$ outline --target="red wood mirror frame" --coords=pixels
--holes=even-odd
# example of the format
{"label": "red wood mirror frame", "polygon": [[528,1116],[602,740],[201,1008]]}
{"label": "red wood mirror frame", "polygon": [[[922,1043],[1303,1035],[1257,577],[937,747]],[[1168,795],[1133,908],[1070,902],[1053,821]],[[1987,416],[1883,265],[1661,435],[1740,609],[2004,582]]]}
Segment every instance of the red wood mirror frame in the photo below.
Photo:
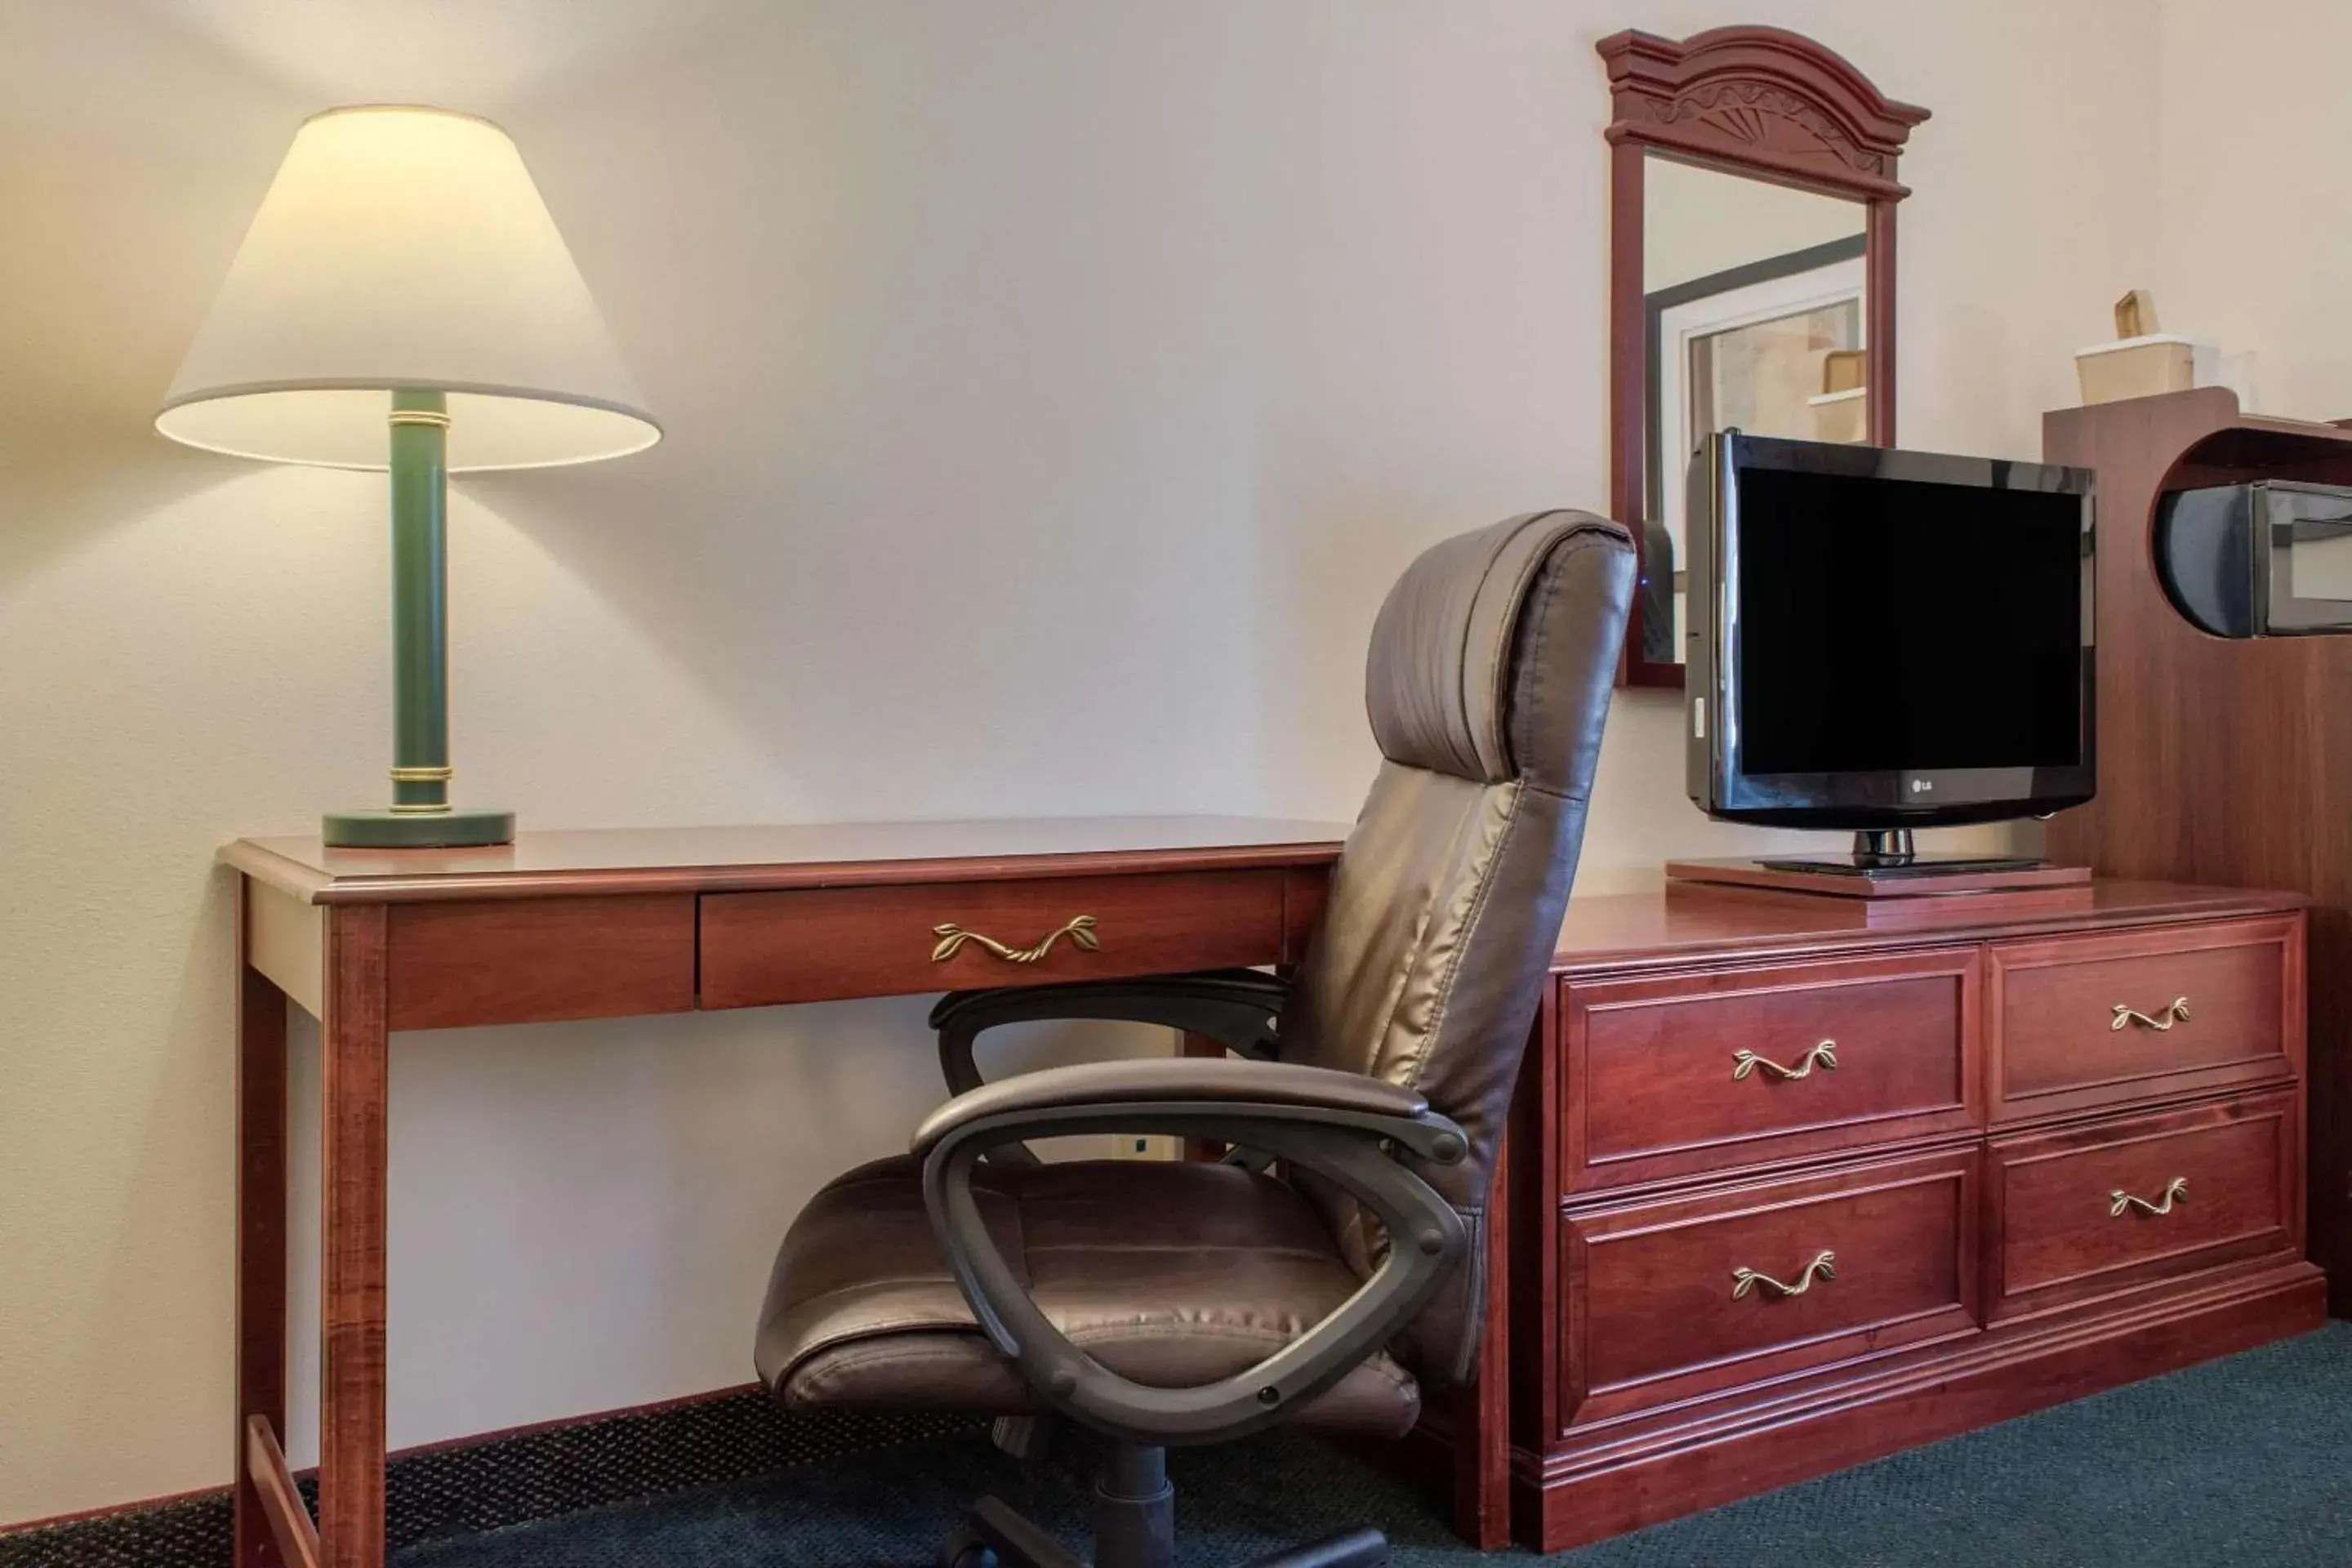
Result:
{"label": "red wood mirror frame", "polygon": [[[1598,43],[1612,91],[1612,120],[1606,132],[1612,156],[1610,444],[1612,514],[1631,526],[1648,568],[1642,524],[1647,513],[1644,252],[1645,156],[1651,154],[1859,202],[1865,205],[1864,333],[1867,440],[1893,446],[1895,429],[1895,205],[1909,193],[1895,177],[1897,157],[1911,128],[1929,117],[1927,110],[1890,100],[1843,57],[1801,35],[1766,26],[1735,26],[1706,31],[1680,42],[1637,31],[1620,32]],[[1622,685],[1680,687],[1685,666],[1644,658],[1643,595],[1637,594],[1621,666]]]}

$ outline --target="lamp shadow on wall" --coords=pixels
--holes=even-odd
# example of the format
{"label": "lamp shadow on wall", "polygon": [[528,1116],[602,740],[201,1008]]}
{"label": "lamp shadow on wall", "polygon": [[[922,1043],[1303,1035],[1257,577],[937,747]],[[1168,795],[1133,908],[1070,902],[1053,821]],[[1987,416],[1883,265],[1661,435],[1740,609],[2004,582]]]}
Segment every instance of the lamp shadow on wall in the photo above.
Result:
{"label": "lamp shadow on wall", "polygon": [[[46,563],[111,531],[131,525],[141,518],[182,506],[236,480],[239,471],[227,461],[175,449],[130,410],[110,410],[78,425],[46,419],[17,426],[0,450],[0,470],[5,471],[6,526],[0,529],[0,600],[16,583],[40,571]],[[0,426],[8,425],[14,411],[0,401]]]}

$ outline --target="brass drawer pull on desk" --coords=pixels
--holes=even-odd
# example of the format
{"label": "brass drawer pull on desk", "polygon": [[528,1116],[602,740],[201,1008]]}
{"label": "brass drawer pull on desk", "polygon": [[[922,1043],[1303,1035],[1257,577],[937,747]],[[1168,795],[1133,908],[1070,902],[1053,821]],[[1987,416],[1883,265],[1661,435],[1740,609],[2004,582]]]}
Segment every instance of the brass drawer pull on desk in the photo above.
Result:
{"label": "brass drawer pull on desk", "polygon": [[1807,1051],[1795,1068],[1784,1067],[1745,1048],[1735,1052],[1734,1082],[1747,1079],[1759,1066],[1770,1076],[1784,1080],[1801,1079],[1811,1076],[1816,1064],[1826,1069],[1833,1069],[1838,1066],[1833,1039],[1823,1039]]}
{"label": "brass drawer pull on desk", "polygon": [[1029,948],[1016,949],[981,933],[967,931],[951,921],[933,927],[934,934],[941,939],[930,954],[933,963],[943,963],[953,957],[967,942],[974,942],[1004,961],[1015,963],[1035,963],[1044,958],[1065,934],[1082,951],[1099,951],[1099,942],[1095,934],[1096,916],[1081,913]]}
{"label": "brass drawer pull on desk", "polygon": [[2153,1204],[2118,1188],[2110,1193],[2110,1217],[2123,1217],[2130,1208],[2136,1207],[2152,1215],[2160,1216],[2169,1214],[2177,1202],[2186,1202],[2188,1182],[2185,1176],[2176,1176],[2168,1184],[2158,1200]]}
{"label": "brass drawer pull on desk", "polygon": [[2190,1016],[2188,997],[2181,995],[2175,998],[2153,1018],[2120,1003],[2114,1005],[2111,1031],[2121,1031],[2130,1023],[2161,1032],[2170,1030],[2176,1022],[2187,1022]]}
{"label": "brass drawer pull on desk", "polygon": [[1834,1279],[1834,1251],[1825,1249],[1817,1254],[1806,1266],[1795,1284],[1788,1284],[1748,1268],[1736,1268],[1733,1272],[1734,1286],[1731,1294],[1733,1300],[1744,1299],[1759,1284],[1782,1298],[1804,1295],[1817,1279]]}

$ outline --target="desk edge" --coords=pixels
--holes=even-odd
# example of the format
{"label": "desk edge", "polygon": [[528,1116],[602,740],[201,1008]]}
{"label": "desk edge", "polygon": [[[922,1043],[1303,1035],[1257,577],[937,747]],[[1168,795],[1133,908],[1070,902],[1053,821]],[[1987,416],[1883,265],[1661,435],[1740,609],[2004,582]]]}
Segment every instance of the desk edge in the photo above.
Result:
{"label": "desk edge", "polygon": [[306,902],[325,905],[770,890],[1020,879],[1051,876],[1137,875],[1195,870],[1325,866],[1338,859],[1340,839],[1127,850],[1068,851],[1030,855],[552,870],[441,871],[334,876],[287,858],[250,839],[238,839],[219,850],[219,861]]}

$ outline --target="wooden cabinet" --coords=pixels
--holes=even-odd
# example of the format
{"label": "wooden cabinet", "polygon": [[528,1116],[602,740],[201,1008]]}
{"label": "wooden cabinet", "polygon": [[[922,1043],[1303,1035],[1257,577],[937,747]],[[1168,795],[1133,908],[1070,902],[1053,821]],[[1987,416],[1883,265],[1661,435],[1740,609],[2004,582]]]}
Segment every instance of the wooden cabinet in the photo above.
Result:
{"label": "wooden cabinet", "polygon": [[1546,1552],[1561,1549],[2312,1326],[2322,1321],[2322,1279],[2302,1256],[2304,913],[2292,895],[2098,882],[2071,900],[1923,899],[1894,920],[1848,899],[1683,887],[1664,894],[1574,900],[1516,1109],[1505,1181],[1510,1510],[1516,1534]]}
{"label": "wooden cabinet", "polygon": [[2044,416],[2042,450],[2047,460],[2096,469],[2098,492],[2095,549],[2100,790],[2092,803],[2060,814],[2047,829],[2050,853],[2105,875],[2297,889],[2310,898],[2308,1199],[2310,1256],[2328,1272],[2336,1315],[2352,1317],[2352,832],[2347,832],[2344,790],[2352,774],[2352,637],[2341,634],[2232,639],[2205,634],[2175,609],[2158,574],[2149,525],[2168,493],[2195,487],[2276,479],[2337,486],[2352,483],[2352,427],[2246,414],[2227,388],[2201,389],[2053,411]]}

